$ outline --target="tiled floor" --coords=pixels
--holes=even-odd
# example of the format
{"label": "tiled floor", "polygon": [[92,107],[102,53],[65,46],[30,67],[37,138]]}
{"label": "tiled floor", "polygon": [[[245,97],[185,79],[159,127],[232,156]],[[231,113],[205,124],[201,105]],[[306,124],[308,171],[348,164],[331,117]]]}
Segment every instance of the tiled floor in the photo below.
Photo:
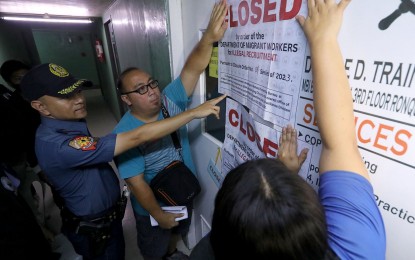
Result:
{"label": "tiled floor", "polygon": [[[90,132],[94,136],[102,136],[111,132],[117,123],[116,120],[108,108],[103,98],[99,89],[83,91],[87,99],[87,103],[88,115],[87,120]],[[42,218],[45,220],[46,226],[57,234],[54,245],[55,251],[62,253],[61,260],[79,260],[83,258],[74,252],[68,240],[63,235],[59,233],[61,222],[59,214],[59,210],[53,202],[50,190],[47,186],[44,198],[45,203],[42,203],[43,199],[41,196],[41,212],[47,212]],[[143,259],[136,244],[136,236],[135,221],[133,212],[129,201],[123,221],[124,234],[126,245],[126,260],[139,260]],[[178,246],[179,249],[187,254],[191,253],[181,241]],[[36,189],[40,195],[42,194],[42,187],[37,183]],[[123,184],[123,180],[121,180],[121,184]],[[113,163],[112,166],[116,169]]]}

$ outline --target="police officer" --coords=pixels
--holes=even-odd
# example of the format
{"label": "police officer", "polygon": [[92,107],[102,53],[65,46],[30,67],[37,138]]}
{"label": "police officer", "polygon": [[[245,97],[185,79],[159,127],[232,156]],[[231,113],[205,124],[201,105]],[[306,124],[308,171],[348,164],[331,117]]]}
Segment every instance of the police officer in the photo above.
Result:
{"label": "police officer", "polygon": [[121,219],[118,207],[120,196],[119,180],[109,163],[115,156],[144,142],[155,140],[176,130],[193,119],[205,117],[211,114],[219,116],[219,109],[216,105],[224,96],[206,102],[198,107],[187,111],[177,116],[159,122],[146,125],[121,134],[111,134],[98,138],[90,135],[85,119],[87,115],[85,98],[82,92],[84,88],[93,85],[90,81],[74,78],[64,67],[51,63],[45,63],[37,66],[30,70],[24,77],[21,83],[22,94],[41,115],[41,124],[37,130],[35,150],[41,167],[51,184],[64,201],[64,208],[62,209],[63,223],[62,231],[72,243],[76,252],[86,259],[124,259],[124,242]]}

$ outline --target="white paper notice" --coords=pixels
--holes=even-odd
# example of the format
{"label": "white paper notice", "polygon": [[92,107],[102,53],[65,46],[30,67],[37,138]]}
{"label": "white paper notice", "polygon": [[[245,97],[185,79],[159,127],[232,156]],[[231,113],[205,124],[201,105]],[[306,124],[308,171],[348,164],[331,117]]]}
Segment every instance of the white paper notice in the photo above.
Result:
{"label": "white paper notice", "polygon": [[[163,211],[165,211],[170,213],[174,213],[178,214],[181,213],[185,214],[181,217],[179,218],[176,218],[176,221],[178,221],[189,218],[188,217],[187,208],[186,206],[164,206],[166,207],[161,207]],[[150,219],[152,227],[153,226],[158,226],[158,222],[150,215]]]}

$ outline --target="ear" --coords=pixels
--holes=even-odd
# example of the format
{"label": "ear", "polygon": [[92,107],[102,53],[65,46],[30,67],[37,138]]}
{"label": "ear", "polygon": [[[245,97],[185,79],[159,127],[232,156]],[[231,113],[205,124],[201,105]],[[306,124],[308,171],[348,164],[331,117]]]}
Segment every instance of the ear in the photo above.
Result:
{"label": "ear", "polygon": [[48,117],[52,114],[47,110],[47,106],[44,103],[39,100],[35,100],[31,102],[31,104],[32,108],[36,109],[38,111],[44,116]]}
{"label": "ear", "polygon": [[129,95],[122,95],[120,96],[123,102],[124,102],[129,106],[131,106],[132,103],[131,102],[128,96]]}

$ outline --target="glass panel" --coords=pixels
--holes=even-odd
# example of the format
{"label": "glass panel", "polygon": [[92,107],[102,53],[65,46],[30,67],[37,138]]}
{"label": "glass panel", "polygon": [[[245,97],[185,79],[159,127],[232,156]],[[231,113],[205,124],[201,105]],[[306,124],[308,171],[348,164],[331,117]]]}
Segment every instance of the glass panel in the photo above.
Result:
{"label": "glass panel", "polygon": [[[218,91],[218,62],[217,51],[218,45],[216,42],[214,45],[214,50],[212,53],[211,61],[205,71],[206,92],[205,100],[208,100],[217,97],[221,95]],[[226,104],[225,100],[220,102],[220,119],[218,120],[215,116],[211,116],[207,117],[205,127],[205,132],[208,133],[221,142],[225,141],[224,140],[225,134],[225,120]]]}

